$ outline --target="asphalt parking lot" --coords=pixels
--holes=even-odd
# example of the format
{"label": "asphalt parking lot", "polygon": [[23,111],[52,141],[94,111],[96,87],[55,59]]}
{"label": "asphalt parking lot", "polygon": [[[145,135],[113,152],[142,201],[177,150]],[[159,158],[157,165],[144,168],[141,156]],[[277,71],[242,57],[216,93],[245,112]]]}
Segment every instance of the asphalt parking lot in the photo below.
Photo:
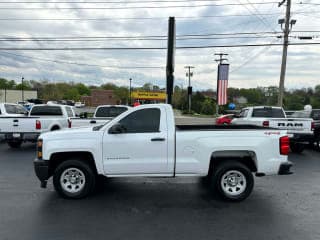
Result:
{"label": "asphalt parking lot", "polygon": [[246,201],[239,203],[228,203],[220,201],[210,194],[197,178],[175,179],[113,179],[105,181],[103,188],[100,192],[86,199],[80,200],[66,200],[57,196],[50,181],[47,189],[41,189],[34,173],[32,162],[35,155],[35,146],[31,144],[24,144],[21,149],[15,150],[10,149],[4,144],[0,144],[0,239],[42,239],[140,239],[247,239],[298,239],[311,240],[320,239],[320,153],[309,149],[302,154],[291,154],[289,158],[294,162],[294,174],[289,176],[277,176],[257,178],[253,194]]}

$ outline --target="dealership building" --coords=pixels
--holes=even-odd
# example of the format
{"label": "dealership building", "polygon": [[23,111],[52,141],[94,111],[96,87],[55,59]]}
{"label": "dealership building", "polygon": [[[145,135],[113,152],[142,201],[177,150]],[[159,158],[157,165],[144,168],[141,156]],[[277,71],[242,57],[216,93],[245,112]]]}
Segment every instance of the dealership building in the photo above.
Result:
{"label": "dealership building", "polygon": [[19,90],[12,90],[0,89],[0,102],[12,103],[16,103],[24,100],[25,101],[28,99],[37,99],[38,97],[38,92],[33,90],[23,90],[25,91]]}

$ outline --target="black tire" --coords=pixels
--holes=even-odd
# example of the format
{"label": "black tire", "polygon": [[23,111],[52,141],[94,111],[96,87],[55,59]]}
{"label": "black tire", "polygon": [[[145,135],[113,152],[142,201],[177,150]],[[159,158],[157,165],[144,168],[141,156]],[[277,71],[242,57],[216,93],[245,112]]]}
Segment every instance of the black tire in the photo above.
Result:
{"label": "black tire", "polygon": [[53,126],[51,129],[51,131],[56,131],[60,130],[60,127],[58,126]]}
{"label": "black tire", "polygon": [[[83,198],[87,196],[92,193],[95,188],[96,182],[96,176],[95,172],[90,165],[83,161],[79,160],[68,160],[63,162],[58,166],[54,172],[53,177],[53,182],[55,190],[64,198],[77,199]],[[65,176],[67,169],[71,172],[74,171],[80,173],[80,178],[79,182],[72,184],[69,177],[69,181],[65,180],[66,182],[64,186],[62,184],[60,180],[63,174]],[[83,184],[80,189],[80,190],[76,192],[72,192],[72,187],[78,184],[79,185]],[[70,186],[70,191],[65,190],[68,183]],[[82,182],[84,178],[84,183]]]}
{"label": "black tire", "polygon": [[20,148],[22,143],[22,141],[10,141],[6,143],[12,148]]}
{"label": "black tire", "polygon": [[[227,161],[220,164],[214,169],[211,180],[212,187],[214,191],[218,192],[220,196],[224,199],[229,201],[238,202],[243,200],[247,198],[251,193],[253,189],[254,183],[254,179],[252,174],[249,168],[243,164],[239,162],[235,161]],[[236,187],[239,185],[231,186],[227,183],[222,183],[224,179],[228,179],[225,174],[230,174],[228,173],[242,174],[238,176],[242,176],[240,180],[238,179],[241,187]],[[238,192],[240,193],[233,192],[231,194],[230,188],[232,192],[235,187]]]}
{"label": "black tire", "polygon": [[297,143],[291,143],[290,146],[291,151],[294,153],[302,153],[304,151],[305,147],[303,144]]}

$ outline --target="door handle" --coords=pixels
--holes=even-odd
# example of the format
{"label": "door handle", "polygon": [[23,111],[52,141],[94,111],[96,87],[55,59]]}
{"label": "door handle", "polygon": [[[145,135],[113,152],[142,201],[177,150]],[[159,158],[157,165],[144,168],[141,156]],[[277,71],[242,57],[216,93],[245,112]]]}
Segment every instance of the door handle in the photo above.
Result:
{"label": "door handle", "polygon": [[151,141],[165,141],[165,138],[152,138]]}
{"label": "door handle", "polygon": [[97,122],[95,120],[91,120],[90,122],[91,124],[95,124]]}

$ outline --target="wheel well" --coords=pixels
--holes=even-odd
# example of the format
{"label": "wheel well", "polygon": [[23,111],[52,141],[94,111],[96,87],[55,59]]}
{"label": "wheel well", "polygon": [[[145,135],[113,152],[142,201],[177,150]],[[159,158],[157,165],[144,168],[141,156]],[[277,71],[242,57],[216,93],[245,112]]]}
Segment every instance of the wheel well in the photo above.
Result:
{"label": "wheel well", "polygon": [[208,174],[209,175],[211,175],[214,169],[215,168],[221,164],[222,162],[229,161],[233,161],[241,163],[248,167],[251,172],[257,172],[257,167],[255,161],[255,156],[248,155],[240,156],[242,157],[230,156],[231,157],[225,156],[215,156],[214,154],[211,156],[209,169]]}
{"label": "wheel well", "polygon": [[63,162],[72,159],[74,159],[82,161],[90,165],[97,175],[97,171],[93,156],[90,152],[62,152],[60,153],[55,153],[51,155],[50,162],[49,171],[50,175],[52,175],[57,167]]}
{"label": "wheel well", "polygon": [[61,128],[57,125],[54,125],[51,129],[50,131],[59,130]]}

